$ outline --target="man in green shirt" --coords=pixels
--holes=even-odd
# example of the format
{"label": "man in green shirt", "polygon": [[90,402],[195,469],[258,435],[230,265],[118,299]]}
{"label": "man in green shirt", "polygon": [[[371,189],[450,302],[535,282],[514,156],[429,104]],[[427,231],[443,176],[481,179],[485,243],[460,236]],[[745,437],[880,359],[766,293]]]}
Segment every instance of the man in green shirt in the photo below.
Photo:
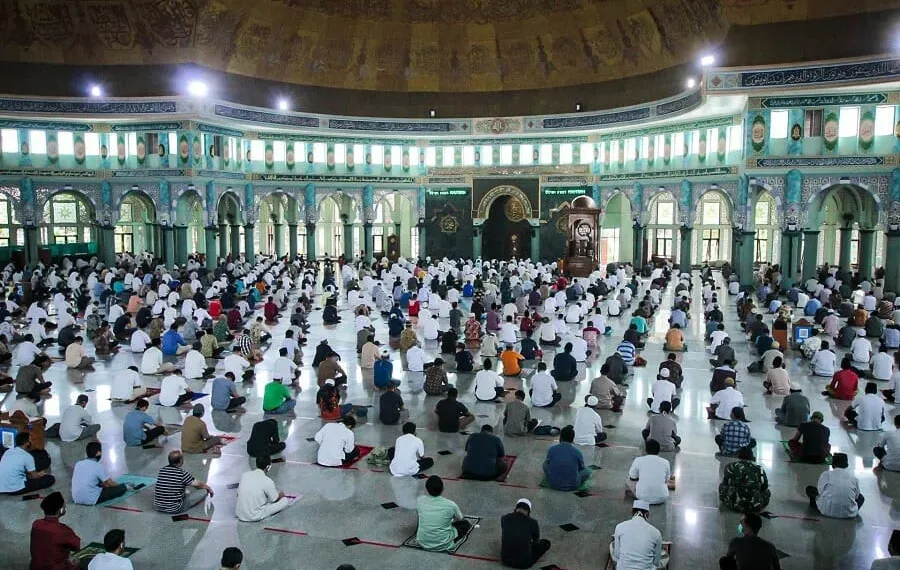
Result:
{"label": "man in green shirt", "polygon": [[296,405],[296,400],[291,397],[292,395],[287,386],[283,385],[279,380],[273,380],[265,386],[263,398],[263,411],[267,414],[294,414],[294,409]]}
{"label": "man in green shirt", "polygon": [[425,485],[427,494],[419,497],[417,501],[418,525],[416,540],[423,549],[431,551],[443,551],[451,549],[457,540],[465,537],[472,525],[465,519],[456,503],[441,496],[444,488],[441,478],[433,475],[428,478]]}

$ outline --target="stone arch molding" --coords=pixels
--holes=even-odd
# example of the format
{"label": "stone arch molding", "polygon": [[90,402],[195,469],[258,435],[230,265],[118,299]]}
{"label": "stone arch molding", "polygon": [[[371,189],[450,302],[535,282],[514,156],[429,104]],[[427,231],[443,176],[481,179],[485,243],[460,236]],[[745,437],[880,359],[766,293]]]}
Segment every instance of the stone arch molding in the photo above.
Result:
{"label": "stone arch molding", "polygon": [[830,190],[834,186],[842,185],[856,187],[856,192],[863,191],[872,197],[877,209],[876,224],[887,224],[889,212],[886,206],[889,202],[890,175],[881,175],[869,176],[861,175],[859,176],[816,176],[804,177],[802,185],[802,195],[801,199],[802,207],[800,223],[801,227],[806,227],[810,220],[810,207],[819,195]]}
{"label": "stone arch molding", "polygon": [[533,213],[534,208],[526,194],[520,188],[510,185],[500,185],[489,190],[482,198],[476,209],[474,219],[482,223],[487,219],[492,205],[497,199],[503,196],[511,196],[519,199],[525,208],[525,219],[531,220],[535,217]]}

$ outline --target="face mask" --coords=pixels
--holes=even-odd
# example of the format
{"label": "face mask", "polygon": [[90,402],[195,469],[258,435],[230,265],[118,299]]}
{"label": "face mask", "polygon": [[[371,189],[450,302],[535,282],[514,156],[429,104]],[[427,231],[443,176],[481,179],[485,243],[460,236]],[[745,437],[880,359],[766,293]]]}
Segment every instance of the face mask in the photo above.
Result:
{"label": "face mask", "polygon": [[739,536],[744,536],[744,528],[741,522],[737,526],[738,537]]}

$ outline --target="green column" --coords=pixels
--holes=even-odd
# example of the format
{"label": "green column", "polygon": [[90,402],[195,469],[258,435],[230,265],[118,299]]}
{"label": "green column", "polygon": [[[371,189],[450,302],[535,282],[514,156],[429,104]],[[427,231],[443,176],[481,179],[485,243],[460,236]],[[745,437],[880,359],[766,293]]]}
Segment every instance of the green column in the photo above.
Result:
{"label": "green column", "polygon": [[371,263],[374,258],[374,247],[373,228],[371,223],[366,223],[363,225],[364,235],[364,243],[365,259],[367,263]]}
{"label": "green column", "polygon": [[171,267],[175,262],[175,238],[174,229],[170,226],[160,226],[163,245],[162,249],[164,260],[167,266]]}
{"label": "green column", "polygon": [[[737,264],[733,267],[738,273],[741,285],[752,285],[753,281],[754,251],[755,231],[740,231],[741,238],[739,245],[739,251],[737,255]],[[739,233],[736,229],[734,233]]]}
{"label": "green column", "polygon": [[[419,230],[419,243],[418,252],[413,252],[419,257],[423,259],[425,258],[426,246],[426,228],[424,222],[420,222],[418,226]],[[480,241],[479,243],[479,256],[480,254]]]}
{"label": "green column", "polygon": [[114,238],[114,228],[111,226],[97,226],[98,246],[98,258],[108,266],[113,266],[115,263]]}
{"label": "green column", "polygon": [[743,242],[743,237],[740,228],[734,227],[731,233],[732,240],[731,249],[731,265],[735,273],[740,274],[741,250],[741,245]]}
{"label": "green column", "polygon": [[276,223],[274,226],[275,253],[278,258],[282,258],[285,254],[283,242],[284,224],[280,223]]}
{"label": "green column", "polygon": [[536,262],[540,260],[540,239],[541,229],[539,225],[531,227],[531,247],[530,256],[533,262]]}
{"label": "green column", "polygon": [[804,282],[809,279],[816,277],[817,271],[818,248],[819,234],[819,230],[803,230],[803,257],[801,282]]}
{"label": "green column", "polygon": [[181,265],[186,263],[188,255],[188,246],[187,242],[188,236],[188,228],[185,226],[175,226],[174,230],[175,238],[175,263]]}
{"label": "green column", "polygon": [[39,260],[38,255],[38,250],[40,242],[40,238],[39,229],[34,226],[27,226],[24,228],[25,248],[25,262],[28,267],[34,267]]}
{"label": "green column", "polygon": [[214,269],[217,265],[218,242],[219,234],[219,229],[215,226],[210,226],[205,228],[205,244],[206,266],[209,269]]}
{"label": "green column", "polygon": [[[353,244],[353,233],[355,229],[353,225],[346,222],[343,226],[343,252],[347,260],[353,260],[357,252],[354,251]],[[331,252],[334,257],[338,257],[341,253],[337,251]],[[341,244],[335,244],[336,249]]]}
{"label": "green column", "polygon": [[635,268],[642,268],[644,263],[644,238],[646,231],[646,227],[636,222],[633,226],[633,251],[632,262]]}
{"label": "green column", "polygon": [[247,261],[252,263],[255,258],[254,242],[255,240],[255,228],[253,224],[246,224],[244,227],[244,242],[245,257]]}
{"label": "green column", "polygon": [[852,227],[841,227],[839,230],[840,237],[839,256],[839,260],[838,264],[840,268],[841,272],[845,272],[848,277],[851,273],[850,267],[851,261],[851,251]]}
{"label": "green column", "polygon": [[893,260],[900,260],[900,231],[888,231],[886,235],[886,251],[884,268],[886,273],[885,278],[885,291],[890,291],[896,293],[900,292],[900,263]]}
{"label": "green column", "polygon": [[[483,226],[476,226],[473,231],[473,259],[481,258],[482,253],[482,236]],[[420,257],[424,258],[425,256],[423,247],[420,247]],[[420,242],[420,246],[421,244],[424,242]]]}
{"label": "green column", "polygon": [[859,271],[862,276],[866,278],[872,278],[874,275],[875,239],[876,235],[874,229],[859,229]]}
{"label": "green column", "polygon": [[801,278],[800,264],[801,260],[801,235],[799,231],[784,231],[782,234],[782,245],[781,258],[782,288],[786,290],[790,288],[793,284],[799,282]]}
{"label": "green column", "polygon": [[681,242],[680,247],[679,270],[683,272],[690,272],[692,268],[691,249],[692,251],[692,227],[682,226],[680,229],[680,236]]}
{"label": "green column", "polygon": [[230,227],[230,244],[231,254],[233,259],[237,259],[240,253],[240,231],[238,225],[232,224]]}
{"label": "green column", "polygon": [[307,244],[306,259],[315,261],[316,257],[316,225],[312,223],[306,225],[307,231]]}
{"label": "green column", "polygon": [[227,258],[229,253],[228,250],[230,244],[229,237],[229,224],[220,224],[218,231],[219,249],[218,256],[222,258]]}
{"label": "green column", "polygon": [[289,251],[290,259],[293,260],[297,258],[298,252],[298,225],[295,223],[288,223],[288,231]]}

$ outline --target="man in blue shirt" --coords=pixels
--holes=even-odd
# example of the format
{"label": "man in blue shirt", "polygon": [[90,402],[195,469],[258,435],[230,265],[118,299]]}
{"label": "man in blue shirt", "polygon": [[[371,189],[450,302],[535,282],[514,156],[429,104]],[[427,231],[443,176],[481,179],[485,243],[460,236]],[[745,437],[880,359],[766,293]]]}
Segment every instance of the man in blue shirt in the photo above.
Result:
{"label": "man in blue shirt", "polygon": [[19,495],[36,491],[50,487],[56,482],[54,477],[42,471],[37,471],[34,458],[31,453],[31,442],[30,433],[22,431],[16,434],[15,447],[5,452],[0,460],[0,494]]}
{"label": "man in blue shirt", "polygon": [[145,412],[149,407],[149,402],[142,398],[137,401],[135,409],[126,415],[123,422],[123,435],[126,445],[130,446],[149,445],[153,445],[158,437],[167,433],[163,425]]}
{"label": "man in blue shirt", "polygon": [[211,403],[213,410],[232,412],[237,410],[246,402],[246,398],[239,395],[234,381],[236,376],[231,372],[226,372],[224,376],[219,376],[213,380],[211,395]]}
{"label": "man in blue shirt", "polygon": [[822,307],[822,303],[816,298],[811,298],[807,303],[804,308],[804,316],[814,316],[817,311]]}
{"label": "man in blue shirt", "polygon": [[191,348],[186,342],[182,335],[178,331],[178,322],[172,324],[169,330],[162,335],[161,344],[162,355],[169,356],[179,355],[188,352]]}
{"label": "man in blue shirt", "polygon": [[386,348],[381,350],[380,359],[374,363],[373,376],[373,381],[376,388],[381,390],[386,389],[389,384],[396,386],[400,386],[401,381],[392,379],[393,365],[390,359],[389,351]]}
{"label": "man in blue shirt", "polygon": [[465,445],[466,455],[463,461],[463,478],[488,481],[493,480],[507,472],[508,465],[504,459],[505,451],[503,444],[499,437],[495,436],[491,425],[484,424],[481,429],[482,432],[470,435]]}
{"label": "man in blue shirt", "polygon": [[73,499],[76,504],[91,505],[103,503],[123,495],[127,490],[127,486],[123,484],[117,484],[108,474],[105,468],[100,462],[102,455],[102,448],[100,442],[92,441],[86,445],[86,454],[87,458],[76,463],[73,473],[71,490]]}
{"label": "man in blue shirt", "polygon": [[578,375],[577,362],[572,355],[573,344],[570,342],[565,344],[563,352],[555,355],[553,363],[553,368],[550,375],[557,381],[569,381],[574,379]]}
{"label": "man in blue shirt", "polygon": [[672,310],[670,317],[670,324],[677,324],[683,329],[687,329],[687,321],[686,314],[681,308],[676,308]]}
{"label": "man in blue shirt", "polygon": [[585,467],[583,455],[581,451],[573,445],[576,432],[571,424],[562,428],[559,438],[561,442],[549,448],[543,468],[546,479],[551,488],[564,491],[574,491],[578,489],[587,481],[591,474],[591,470]]}

